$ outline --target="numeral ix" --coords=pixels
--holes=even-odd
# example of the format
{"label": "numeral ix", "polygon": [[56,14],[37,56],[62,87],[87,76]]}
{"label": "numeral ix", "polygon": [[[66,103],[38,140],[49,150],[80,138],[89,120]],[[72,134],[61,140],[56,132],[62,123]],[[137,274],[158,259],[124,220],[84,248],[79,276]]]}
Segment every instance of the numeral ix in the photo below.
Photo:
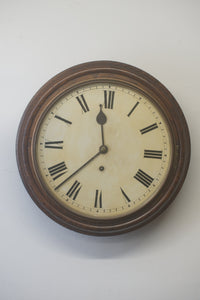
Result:
{"label": "numeral ix", "polygon": [[45,148],[58,149],[63,149],[63,144],[62,146],[58,146],[64,143],[62,142],[64,141],[52,141],[50,142],[45,142]]}

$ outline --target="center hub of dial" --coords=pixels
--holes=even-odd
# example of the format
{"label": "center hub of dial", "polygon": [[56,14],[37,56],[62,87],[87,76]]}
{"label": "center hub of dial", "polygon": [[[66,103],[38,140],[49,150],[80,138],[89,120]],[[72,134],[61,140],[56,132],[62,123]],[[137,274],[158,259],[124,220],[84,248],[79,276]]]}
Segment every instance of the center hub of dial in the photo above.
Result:
{"label": "center hub of dial", "polygon": [[108,152],[108,147],[104,145],[100,146],[99,150],[101,154],[104,154]]}

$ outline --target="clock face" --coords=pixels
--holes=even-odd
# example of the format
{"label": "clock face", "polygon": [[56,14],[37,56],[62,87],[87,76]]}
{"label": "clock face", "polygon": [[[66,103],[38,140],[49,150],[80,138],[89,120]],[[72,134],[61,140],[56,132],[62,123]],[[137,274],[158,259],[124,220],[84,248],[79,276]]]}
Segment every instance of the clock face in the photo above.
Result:
{"label": "clock face", "polygon": [[190,158],[190,139],[187,124],[179,105],[167,89],[157,80],[145,72],[129,65],[117,62],[105,61],[98,61],[78,65],[64,71],[48,81],[34,96],[25,111],[19,127],[17,139],[17,159],[19,171],[26,189],[39,208],[55,221],[68,228],[88,235],[114,235],[132,231],[149,222],[162,213],[175,198],[183,183],[188,169]]}
{"label": "clock face", "polygon": [[82,216],[97,219],[111,219],[121,217],[134,212],[147,204],[161,188],[165,182],[170,169],[172,158],[172,140],[168,124],[160,109],[152,99],[136,89],[109,82],[100,82],[77,87],[57,98],[54,103],[43,116],[37,131],[35,146],[35,153],[37,173],[49,194],[62,206]]}

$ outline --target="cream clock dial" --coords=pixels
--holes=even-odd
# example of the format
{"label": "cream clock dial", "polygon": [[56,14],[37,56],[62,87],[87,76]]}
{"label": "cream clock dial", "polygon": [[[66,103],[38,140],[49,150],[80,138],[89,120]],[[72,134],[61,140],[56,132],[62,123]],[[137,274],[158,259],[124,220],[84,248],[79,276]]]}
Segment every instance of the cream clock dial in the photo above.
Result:
{"label": "cream clock dial", "polygon": [[171,163],[171,139],[169,130],[166,122],[158,107],[147,97],[136,90],[109,83],[98,83],[84,86],[61,96],[46,114],[40,126],[36,141],[36,154],[39,171],[43,181],[49,191],[57,200],[60,204],[79,214],[95,218],[111,218],[120,217],[137,210],[151,200],[154,193],[159,190],[166,179]]}
{"label": "cream clock dial", "polygon": [[98,61],[78,65],[64,71],[48,81],[36,94],[28,105],[21,120],[17,137],[17,159],[19,171],[24,184],[31,197],[43,212],[55,221],[68,228],[81,233],[92,235],[116,235],[134,230],[149,222],[162,213],[174,199],[182,186],[188,169],[190,158],[190,138],[187,124],[181,108],[167,89],[157,80],[145,72],[129,65],[117,62],[105,61]]}

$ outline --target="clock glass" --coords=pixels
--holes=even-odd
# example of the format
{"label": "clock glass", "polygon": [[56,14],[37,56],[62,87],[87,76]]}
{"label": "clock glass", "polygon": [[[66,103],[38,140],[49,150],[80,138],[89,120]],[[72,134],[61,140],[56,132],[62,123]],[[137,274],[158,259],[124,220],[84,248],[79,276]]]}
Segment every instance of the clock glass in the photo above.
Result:
{"label": "clock glass", "polygon": [[79,215],[95,219],[110,219],[122,217],[137,211],[148,203],[162,187],[166,180],[170,169],[173,154],[172,139],[168,123],[160,107],[147,95],[139,89],[109,81],[80,85],[56,98],[43,115],[37,127],[34,146],[34,152],[36,173],[48,193],[62,206]]}

